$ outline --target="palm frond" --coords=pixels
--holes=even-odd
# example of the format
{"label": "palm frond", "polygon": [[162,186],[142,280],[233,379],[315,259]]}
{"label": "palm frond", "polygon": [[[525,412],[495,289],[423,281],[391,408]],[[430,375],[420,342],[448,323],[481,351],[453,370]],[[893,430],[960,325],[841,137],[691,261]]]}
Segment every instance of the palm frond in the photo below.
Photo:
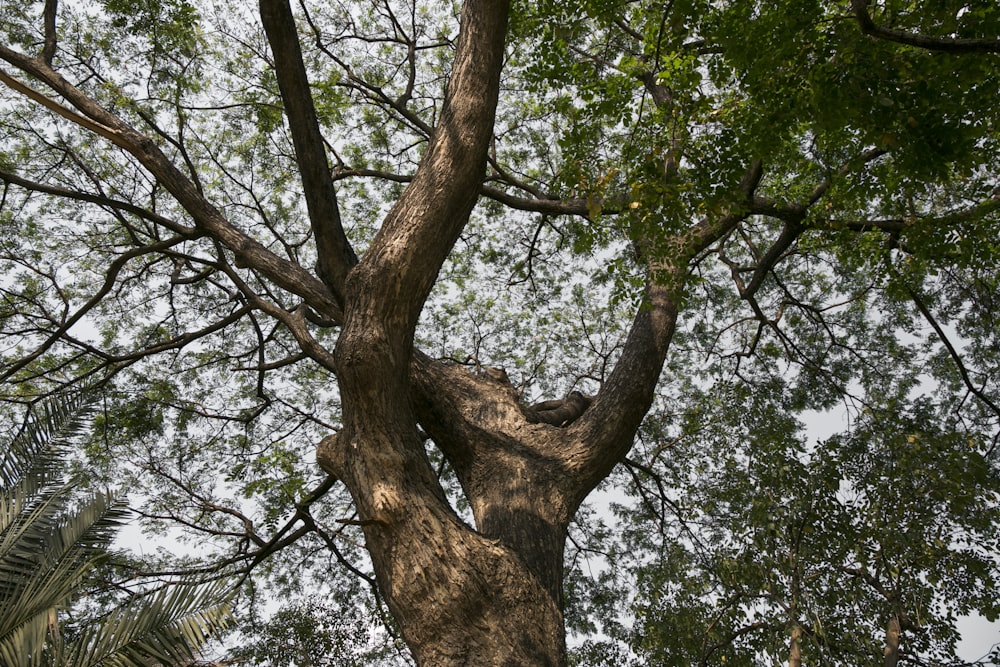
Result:
{"label": "palm frond", "polygon": [[151,664],[174,665],[187,664],[198,657],[199,650],[214,636],[218,634],[231,623],[228,588],[222,584],[202,586],[180,584],[170,586],[148,595],[134,597],[126,606],[96,624],[91,625],[68,647],[61,663],[70,667],[147,667]]}
{"label": "palm frond", "polygon": [[107,548],[115,528],[119,526],[125,515],[125,508],[121,502],[106,494],[98,494],[86,499],[83,505],[68,510],[57,491],[37,505],[31,513],[0,536],[0,647],[16,647],[23,655],[36,655],[46,641],[46,633],[54,627],[49,618],[72,601],[94,567],[107,559]]}
{"label": "palm frond", "polygon": [[69,667],[142,667],[189,664],[208,640],[230,624],[230,612],[225,585],[199,586],[183,583],[131,598],[121,609],[84,624],[70,643],[61,639],[57,622],[60,614],[76,600],[93,569],[108,558],[110,544],[128,514],[126,506],[109,493],[79,494],[77,478],[65,479],[63,459],[68,447],[83,434],[89,416],[90,397],[79,394],[41,404],[10,443],[0,445],[0,664],[11,667],[41,667],[45,665],[65,665]]}
{"label": "palm frond", "polygon": [[0,531],[4,530],[20,514],[26,503],[37,497],[44,489],[61,485],[65,472],[62,460],[67,447],[84,433],[91,415],[93,397],[84,391],[69,395],[57,397],[35,406],[18,433],[10,442],[0,446]]}
{"label": "palm frond", "polygon": [[0,639],[0,663],[6,667],[35,667],[43,664],[45,657],[45,646],[49,634],[51,617],[50,610],[46,609],[23,621]]}
{"label": "palm frond", "polygon": [[74,395],[40,405],[12,441],[0,446],[0,621],[0,653],[5,665],[38,665],[46,644],[55,638],[57,612],[69,605],[92,568],[106,558],[109,544],[125,516],[125,505],[108,494],[99,493],[81,497],[76,491],[78,479],[65,479],[61,457],[72,441],[80,436],[88,417],[89,397]]}

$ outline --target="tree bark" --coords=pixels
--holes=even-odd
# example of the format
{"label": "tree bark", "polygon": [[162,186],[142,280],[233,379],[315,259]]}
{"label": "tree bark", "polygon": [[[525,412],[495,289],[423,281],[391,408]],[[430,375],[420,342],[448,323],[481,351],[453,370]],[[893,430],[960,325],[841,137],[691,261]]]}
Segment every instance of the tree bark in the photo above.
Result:
{"label": "tree bark", "polygon": [[[380,588],[418,665],[565,665],[564,625],[558,596],[563,537],[568,514],[540,531],[541,539],[500,494],[480,495],[474,502],[479,532],[466,525],[451,509],[426,456],[411,398],[411,366],[420,369],[422,358],[413,359],[412,344],[416,321],[441,267],[477,200],[496,108],[508,8],[506,0],[469,0],[463,7],[455,60],[441,119],[415,177],[387,217],[364,257],[346,278],[343,325],[335,353],[343,410],[343,431],[319,444],[318,459],[323,468],[343,481],[354,498]],[[535,473],[523,466],[511,475],[507,490],[527,506],[537,504],[529,490],[547,488],[535,481]],[[469,378],[473,387],[488,402],[492,395],[482,378]],[[511,470],[511,457],[494,447],[496,465]],[[454,449],[470,452],[465,432]],[[465,478],[468,488],[477,488],[477,474]],[[531,565],[523,554],[540,554]],[[517,548],[531,540],[531,549]]]}
{"label": "tree bark", "polygon": [[801,667],[802,661],[801,643],[803,632],[802,626],[796,623],[792,627],[791,632],[788,667]]}
{"label": "tree bark", "polygon": [[884,653],[884,667],[894,667],[898,664],[901,636],[901,625],[899,615],[893,614],[888,621],[886,628],[886,633]]}

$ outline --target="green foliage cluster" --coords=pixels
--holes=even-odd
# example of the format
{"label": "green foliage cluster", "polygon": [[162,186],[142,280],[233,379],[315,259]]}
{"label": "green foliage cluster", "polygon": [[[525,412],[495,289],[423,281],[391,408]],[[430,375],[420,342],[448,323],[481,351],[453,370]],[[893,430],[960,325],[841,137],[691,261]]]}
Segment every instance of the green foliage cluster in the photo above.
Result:
{"label": "green foliage cluster", "polygon": [[247,642],[231,651],[231,659],[255,665],[308,665],[312,667],[367,667],[395,664],[392,647],[371,643],[372,628],[366,625],[364,619],[343,620],[338,607],[325,604],[313,596],[284,606],[262,623],[247,623],[243,629],[247,637]]}

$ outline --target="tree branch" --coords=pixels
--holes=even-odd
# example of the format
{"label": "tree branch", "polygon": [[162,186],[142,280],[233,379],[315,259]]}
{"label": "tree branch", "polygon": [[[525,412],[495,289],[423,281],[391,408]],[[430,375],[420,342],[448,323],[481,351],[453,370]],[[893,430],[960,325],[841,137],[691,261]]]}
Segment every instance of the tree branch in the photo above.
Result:
{"label": "tree branch", "polygon": [[779,236],[759,262],[750,281],[740,295],[744,299],[751,300],[762,284],[768,273],[772,270],[788,249],[805,229],[803,225],[797,222],[791,221],[785,223]]}
{"label": "tree branch", "polygon": [[882,27],[875,24],[868,12],[869,0],[851,0],[851,7],[863,33],[876,38],[924,49],[958,54],[969,53],[1000,53],[1000,39],[978,38],[960,38],[932,37],[900,30]]}
{"label": "tree branch", "polygon": [[342,306],[347,273],[358,261],[343,229],[334,186],[312,97],[293,15],[287,0],[260,0],[260,12],[263,25],[275,59],[275,72],[289,125],[309,216],[317,248],[317,273]]}
{"label": "tree branch", "polygon": [[[383,282],[378,295],[368,294],[366,300],[374,298],[383,303],[376,310],[393,309],[403,318],[403,330],[411,332],[444,261],[465,224],[477,199],[487,160],[487,150],[493,131],[505,39],[508,4],[506,0],[482,0],[465,2],[455,60],[440,120],[413,180],[390,211],[359,267],[364,276],[378,276]],[[394,294],[393,300],[384,299],[384,294]]]}
{"label": "tree branch", "polygon": [[574,390],[564,399],[546,401],[533,405],[525,410],[528,420],[535,423],[545,423],[557,426],[566,426],[579,418],[590,405],[591,399],[580,392]]}
{"label": "tree branch", "polygon": [[584,477],[584,487],[598,482],[623,458],[632,444],[634,435],[652,402],[653,394],[658,383],[669,344],[674,332],[678,310],[691,260],[730,232],[750,214],[750,205],[763,174],[762,163],[758,159],[749,166],[737,188],[738,200],[727,213],[717,218],[706,219],[656,245],[657,255],[645,259],[648,264],[646,294],[636,313],[620,358],[588,410],[568,429],[582,432],[574,440],[588,443],[588,450],[575,459]]}
{"label": "tree branch", "polygon": [[56,24],[57,0],[45,0],[43,13],[44,29],[44,43],[42,53],[42,57],[46,64],[51,66],[56,50],[57,45]]}
{"label": "tree branch", "polygon": [[919,294],[912,288],[907,285],[906,289],[917,308],[933,329],[953,360],[964,384],[969,391],[998,416],[1000,416],[1000,407],[984,392],[973,384],[970,376],[960,356],[948,337]]}
{"label": "tree branch", "polygon": [[27,190],[58,197],[91,203],[108,208],[129,213],[168,229],[180,235],[184,235],[191,239],[196,238],[201,235],[195,227],[187,227],[156,213],[130,203],[95,194],[48,185],[29,180],[7,171],[0,169],[0,181],[15,185]]}
{"label": "tree branch", "polygon": [[57,329],[32,352],[9,366],[0,373],[0,381],[5,380],[24,368],[47,351],[106,296],[110,292],[116,281],[118,274],[130,260],[143,255],[158,252],[163,252],[175,245],[182,243],[186,240],[182,237],[163,240],[149,246],[139,248],[123,253],[112,262],[106,273],[104,282],[100,289],[82,306],[72,315],[63,321]]}
{"label": "tree branch", "polygon": [[203,196],[189,177],[185,176],[151,139],[136,130],[67,81],[56,71],[39,59],[31,59],[0,44],[0,59],[42,81],[76,108],[78,114],[16,80],[0,70],[0,82],[74,123],[107,139],[136,158],[156,180],[166,188],[195,221],[198,227],[231,250],[236,256],[240,266],[252,266],[276,285],[304,299],[325,317],[338,321],[343,317],[341,307],[325,284],[296,263],[280,258],[254,239],[231,224],[214,205]]}

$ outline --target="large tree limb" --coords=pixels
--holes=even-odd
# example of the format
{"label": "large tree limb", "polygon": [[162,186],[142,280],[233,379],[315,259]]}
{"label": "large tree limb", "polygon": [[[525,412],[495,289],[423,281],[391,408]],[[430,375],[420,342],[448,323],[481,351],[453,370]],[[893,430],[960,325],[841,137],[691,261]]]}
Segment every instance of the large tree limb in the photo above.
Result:
{"label": "large tree limb", "polygon": [[43,11],[44,33],[44,41],[42,53],[43,60],[49,65],[51,65],[57,48],[56,22],[57,4],[57,0],[46,0]]}
{"label": "large tree limb", "polygon": [[281,288],[301,297],[314,309],[329,319],[340,321],[342,314],[341,307],[326,285],[298,264],[277,256],[257,241],[231,224],[213,204],[206,199],[193,182],[160,149],[152,140],[106,109],[66,80],[41,59],[30,58],[0,44],[0,59],[43,82],[73,106],[75,111],[38,92],[0,70],[0,81],[21,94],[52,110],[64,118],[108,140],[133,156],[166,188],[193,219],[200,230],[216,239],[235,254],[239,266],[251,266]]}
{"label": "large tree limb", "polygon": [[381,305],[371,303],[372,294],[368,294],[367,305],[396,312],[410,336],[440,268],[465,225],[477,199],[486,164],[487,151],[493,130],[506,30],[507,1],[465,2],[452,73],[440,120],[413,180],[390,211],[358,268],[356,286],[358,293],[369,292],[376,277],[382,283],[381,294],[393,294],[391,299],[376,299]]}
{"label": "large tree limb", "polygon": [[293,15],[287,0],[260,0],[260,12],[263,25],[275,59],[275,72],[288,121],[318,256],[316,272],[342,305],[347,272],[357,263],[357,258],[345,234],[342,224],[334,186],[314,105]]}
{"label": "large tree limb", "polygon": [[652,402],[670,341],[674,332],[690,261],[728,233],[750,214],[749,206],[763,173],[761,161],[754,161],[746,171],[737,191],[740,199],[726,215],[700,221],[656,246],[661,250],[655,257],[646,258],[649,265],[646,294],[636,313],[621,356],[591,406],[568,429],[582,448],[573,461],[581,475],[580,499],[624,457],[632,444],[634,435]]}
{"label": "large tree limb", "polygon": [[[455,55],[441,118],[412,181],[391,210],[362,260],[348,275],[343,327],[335,352],[343,409],[343,431],[321,442],[316,455],[325,469],[344,481],[354,499],[380,587],[418,663],[430,665],[504,664],[557,665],[565,663],[565,644],[561,609],[552,588],[533,570],[514,540],[488,538],[470,529],[449,506],[414,424],[410,376],[414,328],[442,265],[466,223],[478,197],[495,118],[509,7],[507,0],[465,0]],[[564,531],[532,514],[514,517],[516,535],[528,538],[547,526],[545,546],[554,570],[560,570]],[[513,516],[500,502],[494,507],[480,508],[480,514],[490,526]],[[525,500],[525,477],[506,475],[508,497]],[[517,629],[506,631],[514,617]]]}

